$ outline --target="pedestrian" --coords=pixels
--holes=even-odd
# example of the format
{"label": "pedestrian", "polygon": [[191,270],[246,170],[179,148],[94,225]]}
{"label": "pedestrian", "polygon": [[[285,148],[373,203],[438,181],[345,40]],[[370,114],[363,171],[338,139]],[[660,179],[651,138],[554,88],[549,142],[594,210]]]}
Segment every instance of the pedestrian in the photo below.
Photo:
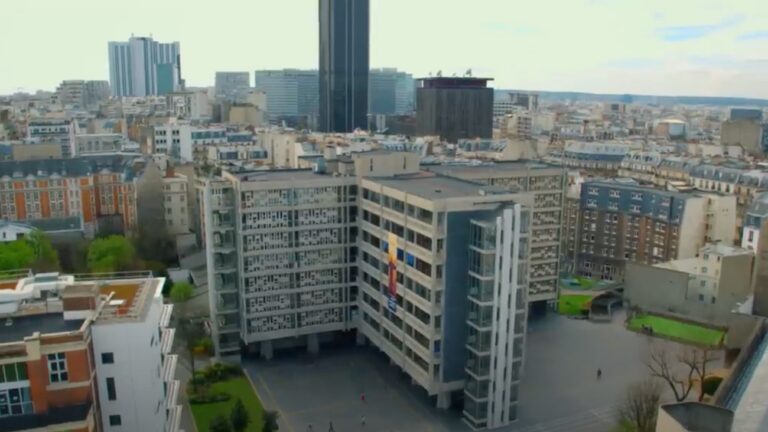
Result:
{"label": "pedestrian", "polygon": [[367,402],[366,401],[365,393],[361,393],[360,398],[363,403]]}
{"label": "pedestrian", "polygon": [[597,370],[597,378],[598,380],[601,379],[602,373],[602,371],[599,367]]}
{"label": "pedestrian", "polygon": [[334,429],[332,421],[330,421],[329,424],[329,428],[328,432],[335,432],[335,429]]}
{"label": "pedestrian", "polygon": [[307,428],[307,431],[309,432],[313,432],[313,428],[312,424],[309,424]]}
{"label": "pedestrian", "polygon": [[364,427],[365,427],[366,423],[366,420],[365,416],[361,416],[361,426]]}

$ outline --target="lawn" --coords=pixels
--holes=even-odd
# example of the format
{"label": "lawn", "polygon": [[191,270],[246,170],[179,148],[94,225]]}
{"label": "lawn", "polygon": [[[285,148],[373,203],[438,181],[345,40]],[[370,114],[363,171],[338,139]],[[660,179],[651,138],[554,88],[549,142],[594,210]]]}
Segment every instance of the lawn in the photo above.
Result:
{"label": "lawn", "polygon": [[233,397],[229,401],[206,404],[190,404],[197,428],[201,432],[207,432],[211,421],[220,414],[224,414],[228,419],[232,408],[238,398],[242,400],[249,414],[250,423],[246,431],[251,432],[260,432],[262,424],[262,413],[263,409],[258,399],[247,378],[243,376],[229,379],[224,381],[214,383],[211,387],[212,392],[224,392],[229,394]]}
{"label": "lawn", "polygon": [[567,289],[580,290],[588,290],[592,288],[599,282],[593,279],[581,276],[571,276],[573,277],[561,279],[561,286]]}
{"label": "lawn", "polygon": [[592,300],[593,296],[589,295],[561,295],[558,300],[558,313],[565,315],[582,315],[582,311],[586,309],[588,303]]}
{"label": "lawn", "polygon": [[654,334],[665,336],[702,345],[714,346],[719,345],[724,335],[724,331],[705,327],[672,319],[651,315],[640,315],[628,321],[628,328],[635,331],[643,332],[643,325],[650,326],[653,330]]}

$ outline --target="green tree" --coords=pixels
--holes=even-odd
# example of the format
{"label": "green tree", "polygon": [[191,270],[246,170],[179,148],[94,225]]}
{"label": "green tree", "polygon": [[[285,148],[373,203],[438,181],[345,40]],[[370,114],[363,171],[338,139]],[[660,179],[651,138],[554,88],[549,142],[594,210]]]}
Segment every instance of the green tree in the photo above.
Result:
{"label": "green tree", "polygon": [[29,243],[23,240],[16,240],[18,241],[0,243],[0,271],[5,271],[29,268],[35,260],[35,254],[34,250]]}
{"label": "green tree", "polygon": [[274,411],[264,411],[263,415],[263,419],[262,432],[273,432],[279,429],[277,422],[278,417],[278,413]]}
{"label": "green tree", "polygon": [[89,270],[93,272],[113,272],[130,270],[134,264],[135,254],[135,250],[132,244],[124,237],[116,235],[97,239],[92,242],[88,249],[87,262]]}
{"label": "green tree", "polygon": [[33,251],[35,257],[35,261],[32,265],[33,270],[38,271],[58,271],[60,268],[59,257],[57,251],[53,246],[49,237],[43,232],[41,230],[35,229],[24,239],[29,244]]}
{"label": "green tree", "polygon": [[212,420],[209,426],[209,432],[231,432],[232,430],[228,421],[226,417],[222,413]]}
{"label": "green tree", "polygon": [[230,413],[230,421],[232,428],[234,432],[241,432],[245,431],[250,421],[248,413],[241,399],[238,398]]}

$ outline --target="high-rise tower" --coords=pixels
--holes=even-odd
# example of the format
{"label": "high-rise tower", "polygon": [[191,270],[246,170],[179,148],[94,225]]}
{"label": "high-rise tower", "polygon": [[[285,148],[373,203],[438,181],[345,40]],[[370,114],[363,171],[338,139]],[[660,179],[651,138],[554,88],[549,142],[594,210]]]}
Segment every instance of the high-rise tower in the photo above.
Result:
{"label": "high-rise tower", "polygon": [[369,0],[319,0],[319,42],[320,130],[327,132],[349,132],[357,128],[367,128],[369,57]]}

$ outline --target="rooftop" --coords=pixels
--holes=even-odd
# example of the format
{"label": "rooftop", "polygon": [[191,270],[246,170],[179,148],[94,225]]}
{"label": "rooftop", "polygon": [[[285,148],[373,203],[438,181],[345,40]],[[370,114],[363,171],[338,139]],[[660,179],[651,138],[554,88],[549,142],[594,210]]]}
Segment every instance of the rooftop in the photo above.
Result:
{"label": "rooftop", "polygon": [[389,187],[406,193],[430,200],[434,200],[478,196],[489,194],[498,194],[509,193],[508,189],[462,180],[425,171],[419,173],[385,178],[377,178],[369,177],[368,179],[383,186]]}
{"label": "rooftop", "polygon": [[242,172],[227,172],[227,174],[233,177],[238,181],[243,182],[261,182],[284,181],[308,181],[320,178],[333,178],[332,176],[320,173],[316,173],[310,169],[288,169],[284,170],[278,169],[267,169],[263,170],[257,170]]}
{"label": "rooftop", "polygon": [[450,176],[455,176],[475,174],[481,174],[491,176],[502,176],[511,172],[519,172],[533,170],[555,170],[559,172],[563,171],[562,167],[535,161],[526,161],[515,161],[488,163],[480,165],[431,165],[424,168],[430,171],[440,174]]}
{"label": "rooftop", "polygon": [[47,314],[40,314],[14,317],[9,320],[5,319],[0,319],[0,343],[21,342],[25,337],[32,336],[33,333],[38,332],[42,334],[46,334],[76,331],[80,329],[84,321],[83,319],[69,320],[65,320],[62,313],[49,313]]}

